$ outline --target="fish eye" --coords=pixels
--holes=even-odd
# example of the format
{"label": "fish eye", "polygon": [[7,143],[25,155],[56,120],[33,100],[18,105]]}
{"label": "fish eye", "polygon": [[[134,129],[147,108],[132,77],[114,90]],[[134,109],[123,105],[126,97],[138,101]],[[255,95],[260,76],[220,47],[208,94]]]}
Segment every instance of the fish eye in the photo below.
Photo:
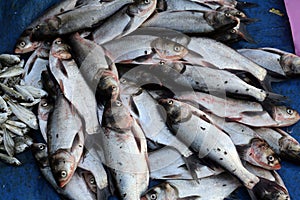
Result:
{"label": "fish eye", "polygon": [[230,32],[231,33],[235,34],[236,32],[236,30],[235,29],[231,29]]}
{"label": "fish eye", "polygon": [[67,176],[67,172],[64,170],[60,172],[60,177],[62,178],[66,178]]}
{"label": "fish eye", "polygon": [[119,81],[122,83],[126,83],[127,82],[125,78],[124,80],[123,78]]}
{"label": "fish eye", "polygon": [[170,105],[172,105],[174,103],[173,100],[169,100],[168,103]]}
{"label": "fish eye", "polygon": [[47,104],[49,103],[45,102],[40,105],[43,107],[47,107],[49,105]]}
{"label": "fish eye", "polygon": [[154,193],[150,195],[150,199],[152,200],[156,200],[157,198],[157,194]]}
{"label": "fish eye", "polygon": [[274,162],[275,159],[274,156],[268,156],[267,159],[269,162]]}
{"label": "fish eye", "polygon": [[232,15],[229,13],[225,13],[225,17],[230,17]]}
{"label": "fish eye", "polygon": [[292,115],[294,113],[293,109],[287,108],[286,110],[287,114]]}
{"label": "fish eye", "polygon": [[112,88],[112,91],[116,91],[117,89],[117,87],[115,86],[110,87]]}
{"label": "fish eye", "polygon": [[174,51],[179,52],[180,52],[181,48],[180,46],[176,45],[174,47]]}
{"label": "fish eye", "polygon": [[34,28],[37,30],[41,27],[38,25]]}
{"label": "fish eye", "polygon": [[148,4],[152,1],[150,0],[144,0],[145,5],[146,4]]}
{"label": "fish eye", "polygon": [[44,150],[45,149],[45,145],[41,144],[41,146],[40,144],[38,148],[41,150]]}
{"label": "fish eye", "polygon": [[90,185],[91,184],[95,184],[95,180],[94,177],[91,177],[89,180]]}
{"label": "fish eye", "polygon": [[238,11],[236,14],[239,16],[242,16],[242,12]]}
{"label": "fish eye", "polygon": [[57,40],[56,39],[55,44],[59,44],[57,45],[62,44],[62,41],[61,40]]}
{"label": "fish eye", "polygon": [[165,61],[161,60],[160,59],[159,65],[164,65],[165,63]]}
{"label": "fish eye", "polygon": [[118,107],[122,106],[122,102],[117,100],[116,103],[116,104]]}
{"label": "fish eye", "polygon": [[22,47],[25,47],[26,43],[23,41],[18,44]]}

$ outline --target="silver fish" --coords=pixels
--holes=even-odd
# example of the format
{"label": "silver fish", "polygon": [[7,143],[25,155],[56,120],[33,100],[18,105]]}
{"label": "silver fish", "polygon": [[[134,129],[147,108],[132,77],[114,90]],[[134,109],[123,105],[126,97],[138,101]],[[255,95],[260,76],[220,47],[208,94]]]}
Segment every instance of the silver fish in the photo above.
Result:
{"label": "silver fish", "polygon": [[119,38],[124,36],[130,33],[139,27],[155,10],[157,1],[155,0],[135,0],[135,2],[123,8],[113,15],[106,21],[101,24],[92,34],[93,41],[94,41],[98,44],[102,44],[111,40],[115,38]]}
{"label": "silver fish", "polygon": [[46,91],[37,87],[29,85],[19,85],[19,87],[25,89],[23,90],[27,90],[34,98],[42,98],[47,96],[49,94]]}
{"label": "silver fish", "polygon": [[43,138],[47,143],[47,128],[48,120],[50,112],[52,112],[54,106],[52,102],[49,100],[45,99],[41,99],[38,106],[38,114],[37,116],[39,124],[39,128],[43,137]]}
{"label": "silver fish", "polygon": [[6,151],[9,156],[13,157],[15,153],[15,148],[14,150],[15,144],[15,143],[11,136],[10,136],[9,132],[6,128],[2,126],[2,130],[4,131],[3,136],[3,140],[4,146]]}
{"label": "silver fish", "polygon": [[15,89],[23,96],[26,101],[30,101],[30,102],[34,101],[34,98],[30,92],[23,87],[22,87],[19,85],[15,85]]}
{"label": "silver fish", "polygon": [[13,165],[20,166],[22,164],[17,158],[6,155],[7,154],[0,153],[0,160],[1,160],[6,163]]}
{"label": "silver fish", "polygon": [[228,135],[213,125],[205,121],[207,114],[203,113],[195,108],[184,103],[171,99],[164,99],[159,101],[166,109],[168,116],[168,123],[176,135],[180,140],[184,141],[186,145],[191,145],[191,148],[198,152],[200,158],[206,156],[211,159],[212,159],[240,179],[246,187],[250,189],[254,187],[259,180],[257,177],[248,171],[243,167],[235,147]]}
{"label": "silver fish", "polygon": [[16,155],[17,154],[21,153],[23,152],[30,147],[33,143],[33,139],[28,136],[24,135],[26,136],[20,137],[14,137],[13,139],[15,143],[15,147],[14,147]]}
{"label": "silver fish", "polygon": [[[4,71],[0,73],[0,78],[8,78],[16,76],[18,76],[24,73],[24,68],[19,66],[13,66],[11,67],[10,67]],[[23,59],[22,61],[24,62]]]}
{"label": "silver fish", "polygon": [[3,65],[12,66],[17,64],[21,62],[21,60],[19,56],[18,55],[4,54],[0,54],[0,63]]}

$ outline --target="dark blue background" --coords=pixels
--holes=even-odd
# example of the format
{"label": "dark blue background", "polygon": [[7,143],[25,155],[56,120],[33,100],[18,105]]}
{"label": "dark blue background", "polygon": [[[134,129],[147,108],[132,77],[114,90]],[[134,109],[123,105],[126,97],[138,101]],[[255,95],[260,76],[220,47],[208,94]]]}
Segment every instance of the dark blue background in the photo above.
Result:
{"label": "dark blue background", "polygon": [[[293,52],[293,45],[287,16],[285,10],[283,1],[279,0],[266,0],[262,1],[256,0],[247,0],[251,2],[259,3],[259,7],[245,10],[249,17],[256,18],[261,20],[248,26],[248,30],[257,43],[253,44],[242,42],[234,45],[235,48],[248,47],[272,47],[279,48],[286,51]],[[21,200],[58,200],[59,197],[47,182],[43,178],[38,169],[32,156],[30,151],[17,156],[24,164],[20,167],[12,167],[0,162],[0,199]],[[37,17],[48,7],[59,1],[57,0],[0,0],[0,53],[12,53],[16,40],[21,33],[30,22]],[[283,161],[282,166],[279,172],[286,184],[292,199],[300,199],[300,191],[297,186],[300,180],[300,167]],[[299,92],[300,84],[300,80],[291,80],[286,82],[274,85],[275,92],[288,96],[290,100],[287,104],[299,111],[300,111],[300,96]],[[296,139],[300,140],[300,125],[298,124],[288,129]],[[243,189],[233,198],[246,200],[250,198]],[[269,12],[271,8],[277,9],[286,14],[282,17]]]}

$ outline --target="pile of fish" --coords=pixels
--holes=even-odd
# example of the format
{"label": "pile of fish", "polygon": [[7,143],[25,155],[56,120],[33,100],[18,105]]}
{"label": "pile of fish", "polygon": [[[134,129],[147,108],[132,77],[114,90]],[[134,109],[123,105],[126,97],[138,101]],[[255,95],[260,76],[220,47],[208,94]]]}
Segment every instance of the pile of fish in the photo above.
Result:
{"label": "pile of fish", "polygon": [[[66,199],[107,199],[111,194],[127,200],[203,199],[224,199],[241,186],[246,186],[252,199],[290,199],[288,191],[276,170],[281,168],[281,158],[299,163],[300,143],[281,128],[296,124],[300,118],[298,112],[284,105],[285,97],[272,92],[271,82],[286,80],[300,75],[300,58],[293,54],[272,48],[234,50],[221,42],[232,42],[242,39],[252,41],[245,28],[246,24],[255,22],[238,9],[255,5],[233,0],[102,0],[62,0],[28,26],[17,42],[15,53],[33,52],[22,69],[22,62],[5,63],[12,60],[0,58],[2,68],[8,68],[0,73],[1,83],[1,130],[5,151],[10,156],[0,154],[2,160],[6,161],[19,151],[17,143],[30,145],[42,173],[48,182]],[[17,141],[27,138],[28,127],[40,130],[44,143]],[[19,80],[8,86],[10,77],[20,76]],[[160,183],[148,189],[151,180],[156,180]],[[29,109],[38,103],[36,115]],[[15,160],[10,164],[20,164]],[[14,60],[19,57],[10,55]]]}
{"label": "pile of fish", "polygon": [[38,104],[43,97],[47,96],[46,92],[40,88],[37,88],[33,86],[22,84],[21,79],[22,74],[25,72],[24,68],[24,60],[21,60],[19,56],[6,54],[0,54],[0,65],[1,69],[0,76],[1,81],[0,86],[1,90],[0,103],[1,114],[0,115],[0,144],[1,150],[0,155],[0,159],[8,164],[21,165],[21,162],[13,155],[21,153],[33,144],[33,139],[28,134],[30,129],[39,130],[37,118],[32,110],[34,106]]}

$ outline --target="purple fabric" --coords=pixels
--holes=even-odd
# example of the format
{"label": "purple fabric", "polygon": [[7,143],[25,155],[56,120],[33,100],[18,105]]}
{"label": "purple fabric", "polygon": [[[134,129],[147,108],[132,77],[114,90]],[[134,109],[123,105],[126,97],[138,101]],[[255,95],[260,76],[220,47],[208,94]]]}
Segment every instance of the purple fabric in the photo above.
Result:
{"label": "purple fabric", "polygon": [[298,0],[285,0],[285,4],[286,8],[289,18],[291,28],[294,42],[295,50],[296,53],[299,57],[300,55],[300,1]]}

